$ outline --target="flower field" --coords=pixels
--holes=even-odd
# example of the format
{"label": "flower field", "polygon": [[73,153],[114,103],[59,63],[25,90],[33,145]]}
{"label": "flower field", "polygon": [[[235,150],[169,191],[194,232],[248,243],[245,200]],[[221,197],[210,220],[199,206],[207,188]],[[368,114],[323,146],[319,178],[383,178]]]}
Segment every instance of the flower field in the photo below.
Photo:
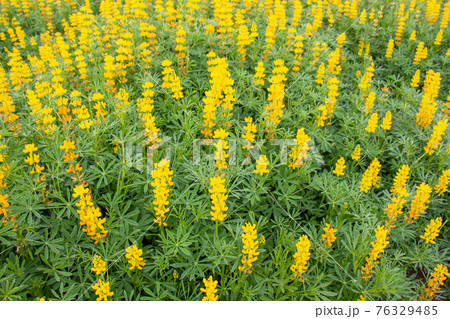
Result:
{"label": "flower field", "polygon": [[450,0],[177,0],[0,0],[0,287],[0,300],[450,300],[450,233],[449,229],[450,137]]}

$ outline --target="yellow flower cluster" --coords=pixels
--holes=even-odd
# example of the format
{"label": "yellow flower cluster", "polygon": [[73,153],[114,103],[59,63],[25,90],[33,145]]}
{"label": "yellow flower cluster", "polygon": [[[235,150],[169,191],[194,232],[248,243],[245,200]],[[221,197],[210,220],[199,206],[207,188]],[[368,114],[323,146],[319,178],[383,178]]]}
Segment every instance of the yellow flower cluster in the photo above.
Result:
{"label": "yellow flower cluster", "polygon": [[425,151],[428,155],[432,155],[433,154],[435,149],[439,146],[442,140],[442,136],[443,136],[448,125],[448,121],[446,118],[445,120],[441,120],[437,122],[433,128],[433,131],[431,136],[426,146],[424,147]]}
{"label": "yellow flower cluster", "polygon": [[398,22],[396,32],[395,42],[397,45],[400,44],[400,43],[405,25],[405,21],[408,19],[409,15],[408,11],[406,14],[404,13],[405,9],[405,4],[400,4],[399,9],[397,13],[399,19]]}
{"label": "yellow flower cluster", "polygon": [[202,100],[205,104],[203,111],[203,115],[204,121],[203,125],[204,129],[201,131],[205,138],[211,138],[213,134],[212,128],[217,124],[215,122],[216,118],[216,109],[222,110],[217,117],[223,122],[224,126],[228,126],[228,120],[233,109],[233,102],[235,101],[234,94],[235,90],[233,88],[234,81],[231,77],[231,73],[227,70],[228,64],[225,58],[217,58],[215,52],[211,52],[206,56],[209,58],[208,63],[209,67],[208,70],[211,77],[210,82],[211,86],[210,90],[205,93],[206,97]]}
{"label": "yellow flower cluster", "polygon": [[435,239],[439,234],[440,229],[439,229],[442,225],[442,218],[440,217],[430,221],[430,223],[426,226],[424,234],[419,237],[425,240],[426,244],[431,243],[431,244],[435,244]]}
{"label": "yellow flower cluster", "polygon": [[172,93],[172,97],[177,100],[183,98],[183,94],[182,89],[183,91],[179,77],[176,74],[172,67],[171,69],[172,62],[166,59],[162,63],[163,68],[164,66],[164,70],[162,71],[163,77],[163,82],[160,86],[165,89],[170,89]]}
{"label": "yellow flower cluster", "polygon": [[376,97],[375,92],[371,91],[368,95],[366,95],[364,102],[364,112],[365,114],[369,114],[372,110],[374,102]]}
{"label": "yellow flower cluster", "polygon": [[403,206],[406,202],[406,201],[405,197],[399,195],[392,198],[392,202],[387,204],[387,206],[384,210],[387,217],[385,221],[385,226],[389,235],[391,229],[396,227],[395,223],[397,220],[398,215],[404,214],[403,213]]}
{"label": "yellow flower cluster", "polygon": [[358,55],[361,56],[362,56],[364,52],[364,55],[369,56],[370,48],[370,43],[365,43],[365,42],[360,40],[358,44],[359,49],[358,51]]}
{"label": "yellow flower cluster", "polygon": [[419,86],[418,85],[420,80],[420,69],[418,69],[415,73],[412,79],[411,78],[411,82],[410,85],[415,88]]}
{"label": "yellow flower cluster", "polygon": [[81,92],[75,90],[71,92],[71,95],[72,99],[71,103],[74,108],[72,112],[76,115],[78,120],[79,120],[79,125],[80,129],[85,129],[89,131],[90,127],[95,123],[90,119],[91,117],[90,113],[88,109],[85,105],[82,105],[82,101],[77,97],[81,96]]}
{"label": "yellow flower cluster", "polygon": [[308,145],[309,140],[310,142],[310,137],[304,132],[304,128],[299,128],[301,129],[298,129],[295,141],[295,146],[294,146],[291,154],[289,154],[289,157],[291,157],[291,162],[289,166],[290,167],[294,169],[301,167],[306,159],[307,159],[307,152],[310,148]]}
{"label": "yellow flower cluster", "polygon": [[221,178],[220,176],[210,178],[210,184],[211,188],[209,190],[212,203],[211,211],[210,213],[212,217],[212,221],[223,221],[227,214],[225,213],[228,209],[225,203],[226,199],[229,197],[225,194],[227,190],[225,186],[225,178]]}
{"label": "yellow flower cluster", "polygon": [[55,124],[56,118],[53,114],[53,108],[49,106],[43,107],[39,98],[40,97],[44,97],[46,94],[50,99],[51,93],[51,89],[48,83],[36,83],[36,88],[37,86],[36,92],[32,90],[27,90],[26,95],[29,105],[31,109],[31,113],[34,117],[34,120],[38,126],[38,128],[42,130],[46,133],[54,132],[56,128]]}
{"label": "yellow flower cluster", "polygon": [[342,69],[340,65],[339,66],[340,60],[340,49],[338,48],[337,47],[334,51],[329,54],[329,57],[327,61],[328,62],[327,67],[329,71],[333,74],[338,75]]}
{"label": "yellow flower cluster", "polygon": [[406,197],[409,195],[406,188],[406,183],[409,177],[410,170],[410,166],[403,164],[400,168],[397,173],[394,179],[394,183],[390,191],[393,196],[397,196]]}
{"label": "yellow flower cluster", "polygon": [[158,137],[159,128],[156,127],[155,122],[155,118],[152,114],[154,107],[154,102],[153,98],[154,94],[153,88],[154,84],[150,82],[146,82],[143,86],[144,91],[141,98],[137,99],[137,107],[142,119],[143,123],[144,130],[144,134],[147,138],[147,144],[154,144],[160,141]]}
{"label": "yellow flower cluster", "polygon": [[40,162],[40,158],[39,154],[35,154],[35,152],[39,149],[33,144],[35,143],[33,143],[25,145],[25,149],[22,151],[26,154],[28,154],[28,157],[24,160],[28,165],[32,166],[30,173],[31,174],[37,173],[38,174],[44,170],[44,166],[40,166],[39,164]]}
{"label": "yellow flower cluster", "polygon": [[440,29],[443,30],[447,28],[450,20],[450,4],[448,1],[444,6],[442,13],[441,23],[440,24]]}
{"label": "yellow flower cluster", "polygon": [[387,111],[385,115],[382,120],[381,128],[383,128],[385,130],[390,130],[392,123],[392,115],[390,111]]}
{"label": "yellow flower cluster", "polygon": [[246,47],[255,41],[253,40],[259,35],[256,31],[257,28],[256,23],[253,23],[252,28],[250,33],[246,25],[241,25],[238,30],[237,35],[237,43],[238,48],[237,50],[240,56],[239,60],[241,61],[245,61],[246,55]]}
{"label": "yellow flower cluster", "polygon": [[142,267],[146,264],[143,258],[141,257],[143,253],[142,249],[138,249],[137,245],[134,244],[126,249],[126,254],[125,256],[128,260],[128,262],[131,266],[128,268],[131,270],[135,268],[142,270]]}
{"label": "yellow flower cluster", "polygon": [[156,27],[145,22],[141,22],[139,27],[140,35],[143,39],[139,46],[141,59],[144,63],[142,65],[144,69],[148,69],[152,66],[150,64],[152,60],[152,54],[156,51],[158,42],[156,38],[157,34],[156,33]]}
{"label": "yellow flower cluster", "polygon": [[[105,117],[108,113],[105,109],[107,104],[103,101],[99,101],[104,98],[104,95],[100,93],[95,93],[91,98],[90,100],[96,103],[92,106],[96,111],[96,123],[104,123],[105,121]],[[59,109],[57,113],[60,113]]]}
{"label": "yellow flower cluster", "polygon": [[98,297],[96,300],[99,301],[104,300],[102,301],[107,301],[108,299],[106,298],[113,296],[115,292],[111,292],[110,289],[110,285],[109,281],[107,282],[105,282],[101,280],[100,280],[95,284],[90,287],[96,290],[95,293]]}
{"label": "yellow flower cluster", "polygon": [[435,99],[438,95],[441,79],[440,73],[437,73],[432,70],[430,70],[426,73],[426,77],[424,82],[423,93],[419,111],[416,115],[416,122],[419,128],[423,129],[428,127],[431,123],[436,111],[436,107],[437,103]]}
{"label": "yellow flower cluster", "polygon": [[211,275],[208,279],[204,278],[203,277],[203,282],[205,286],[205,288],[200,288],[200,291],[206,294],[207,295],[203,297],[202,301],[217,301],[218,299],[218,295],[216,295],[217,291],[216,287],[218,283],[218,281],[213,281],[213,279]]}
{"label": "yellow flower cluster", "polygon": [[251,269],[259,254],[257,251],[259,242],[258,243],[257,236],[256,225],[249,223],[247,223],[241,227],[244,231],[243,235],[242,233],[243,248],[242,250],[243,256],[241,260],[242,265],[237,268],[247,274],[253,273]]}
{"label": "yellow flower cluster", "polygon": [[229,136],[228,135],[228,131],[227,133],[224,129],[218,129],[214,131],[214,133],[213,138],[218,140],[217,141],[214,145],[216,149],[214,153],[215,166],[220,170],[222,169],[226,169],[227,165],[226,160],[229,156],[226,152],[227,149],[229,149],[228,143],[229,142],[224,139]]}
{"label": "yellow flower cluster", "polygon": [[340,34],[336,37],[336,41],[337,47],[342,48],[342,47],[346,40],[346,36],[345,32],[341,34]]}
{"label": "yellow flower cluster", "polygon": [[7,209],[10,205],[8,201],[7,202],[8,194],[2,195],[1,193],[0,196],[0,214],[3,214],[5,218],[8,214],[7,213],[8,210]]}
{"label": "yellow flower cluster", "polygon": [[392,39],[390,39],[387,45],[387,47],[385,57],[388,58],[392,58],[393,51],[394,47],[394,40]]}
{"label": "yellow flower cluster", "polygon": [[72,196],[75,198],[81,198],[76,204],[77,208],[78,206],[77,212],[79,215],[80,221],[80,225],[84,226],[83,231],[94,240],[96,245],[102,238],[107,236],[108,231],[104,229],[104,225],[106,218],[101,219],[101,213],[99,208],[95,208],[91,198],[91,196],[89,188],[82,185],[80,185],[74,188]]}
{"label": "yellow flower cluster", "polygon": [[415,65],[419,64],[420,61],[425,59],[426,58],[428,53],[428,49],[424,46],[424,42],[419,42],[418,46],[416,49],[415,55],[413,63]]}
{"label": "yellow flower cluster", "polygon": [[176,36],[175,41],[177,44],[175,48],[176,53],[176,57],[182,61],[179,66],[180,66],[184,65],[185,61],[183,60],[186,56],[185,52],[186,48],[184,45],[186,42],[186,37],[185,39],[186,34],[186,30],[180,25],[178,25],[178,29],[176,33]]}
{"label": "yellow flower cluster", "polygon": [[299,22],[301,18],[302,14],[302,5],[300,0],[294,0],[293,3],[294,12],[292,18],[292,23],[291,25],[295,27],[299,25]]}
{"label": "yellow flower cluster", "polygon": [[253,124],[253,120],[252,117],[248,117],[244,119],[247,124],[244,127],[245,132],[241,137],[245,140],[244,144],[245,143],[242,147],[242,149],[245,149],[249,150],[255,147],[251,144],[255,142],[255,134],[257,130],[256,124]]}
{"label": "yellow flower cluster", "polygon": [[443,171],[441,176],[439,177],[439,181],[437,185],[435,185],[434,189],[436,194],[439,196],[442,196],[447,190],[447,188],[450,182],[450,169],[448,169]]}
{"label": "yellow flower cluster", "polygon": [[441,6],[440,1],[436,0],[428,0],[427,2],[426,0],[426,5],[425,16],[427,23],[432,24],[433,24],[438,20]]}
{"label": "yellow flower cluster", "polygon": [[276,15],[274,15],[272,10],[270,10],[270,13],[267,18],[267,26],[265,32],[265,43],[266,43],[264,52],[262,52],[266,55],[263,57],[267,58],[267,54],[272,50],[274,45],[276,41],[277,29],[278,24]]}
{"label": "yellow flower cluster", "polygon": [[285,92],[285,81],[287,80],[286,75],[288,68],[284,64],[284,60],[278,59],[273,62],[274,63],[274,67],[272,71],[272,75],[268,81],[272,84],[268,89],[268,103],[264,109],[265,118],[265,122],[269,136],[273,134],[277,125],[280,122],[283,115],[283,111],[284,105],[283,101]]}
{"label": "yellow flower cluster", "polygon": [[336,165],[335,169],[332,172],[338,176],[343,175],[341,176],[345,175],[344,169],[346,168],[345,161],[346,160],[342,157],[340,157],[337,162]]}
{"label": "yellow flower cluster", "polygon": [[396,174],[393,185],[390,191],[393,197],[391,203],[388,203],[385,209],[385,214],[387,215],[387,219],[385,223],[388,233],[390,233],[391,229],[395,227],[394,223],[397,219],[397,216],[403,214],[403,206],[406,202],[405,198],[409,196],[406,187],[406,183],[409,178],[410,169],[408,165],[402,165]]}
{"label": "yellow flower cluster", "polygon": [[434,295],[437,291],[442,289],[440,288],[444,285],[444,281],[448,278],[445,276],[450,276],[447,266],[441,265],[443,264],[439,264],[434,268],[435,272],[431,273],[431,278],[427,281],[427,286],[421,296],[421,299],[426,300],[432,300]]}
{"label": "yellow flower cluster", "polygon": [[420,214],[425,212],[425,210],[429,207],[425,204],[429,203],[429,198],[431,194],[432,190],[430,186],[425,183],[422,183],[421,185],[417,187],[415,196],[411,203],[410,211],[408,212],[409,216],[405,214],[405,221],[409,224],[411,223],[418,218]]}
{"label": "yellow flower cluster", "polygon": [[380,163],[376,157],[371,163],[368,169],[364,172],[360,185],[360,190],[365,192],[366,194],[370,190],[373,185],[374,189],[379,187],[380,178],[378,175],[380,171],[381,166]]}
{"label": "yellow flower cluster", "polygon": [[374,75],[374,71],[375,71],[374,67],[374,63],[372,62],[366,69],[364,74],[361,79],[361,81],[358,85],[361,89],[363,93],[367,92],[367,91],[371,86],[372,85],[371,82]]}
{"label": "yellow flower cluster", "polygon": [[321,63],[318,68],[316,77],[315,82],[318,84],[322,84],[324,83],[325,71],[325,67],[324,63]]}
{"label": "yellow flower cluster", "polygon": [[152,172],[152,177],[154,180],[151,184],[153,187],[154,199],[153,203],[155,212],[155,217],[154,222],[161,226],[167,226],[167,223],[165,222],[166,216],[165,214],[169,212],[169,203],[168,199],[170,195],[171,188],[170,188],[173,184],[172,179],[173,171],[170,170],[170,161],[165,159],[164,159],[157,163],[154,164],[155,168]]}
{"label": "yellow flower cluster", "polygon": [[266,155],[260,155],[259,159],[256,162],[256,168],[254,171],[254,173],[259,173],[261,176],[266,173],[269,173],[269,171],[266,167],[270,164],[268,160]]}
{"label": "yellow flower cluster", "polygon": [[443,30],[440,30],[437,34],[435,40],[433,44],[437,46],[440,46],[443,38]]}
{"label": "yellow flower cluster", "polygon": [[325,104],[320,106],[319,109],[320,113],[317,118],[317,126],[322,128],[325,124],[325,120],[329,119],[331,118],[336,107],[337,100],[337,96],[339,96],[338,89],[339,80],[335,77],[331,77],[327,82],[328,86],[328,96],[325,102]]}
{"label": "yellow flower cluster", "polygon": [[375,230],[376,240],[371,243],[372,248],[369,254],[366,258],[366,264],[362,267],[361,274],[361,278],[367,281],[372,277],[374,266],[378,263],[378,259],[383,252],[386,247],[389,243],[387,240],[387,229],[383,226],[379,225]]}
{"label": "yellow flower cluster", "polygon": [[326,242],[327,247],[331,247],[333,242],[337,239],[336,238],[335,234],[337,231],[337,229],[332,228],[330,224],[326,223],[326,227],[323,228],[324,232],[324,234],[322,234],[322,240],[325,244]]}
{"label": "yellow flower cluster", "polygon": [[293,265],[291,265],[290,269],[293,273],[293,279],[298,279],[303,280],[303,275],[307,268],[307,263],[310,258],[310,249],[311,245],[310,241],[306,235],[302,235],[296,245],[296,252],[294,255],[294,261]]}
{"label": "yellow flower cluster", "polygon": [[106,271],[106,262],[102,260],[102,258],[101,257],[96,255],[93,259],[93,266],[91,269],[91,271],[95,272],[96,275],[99,275]]}
{"label": "yellow flower cluster", "polygon": [[264,85],[265,83],[265,79],[264,81],[265,76],[264,72],[265,70],[263,62],[258,62],[257,66],[255,68],[255,84],[258,85]]}
{"label": "yellow flower cluster", "polygon": [[303,47],[303,37],[300,35],[296,35],[294,39],[295,40],[293,45],[294,59],[294,65],[292,69],[295,73],[296,74],[300,69],[300,65],[302,58],[302,53],[304,52]]}
{"label": "yellow flower cluster", "polygon": [[360,145],[357,145],[355,148],[354,152],[351,155],[351,156],[354,161],[358,161],[360,159],[361,155],[361,150]]}
{"label": "yellow flower cluster", "polygon": [[378,113],[372,113],[371,117],[369,118],[367,126],[365,129],[366,131],[370,133],[374,133],[377,127],[378,123]]}

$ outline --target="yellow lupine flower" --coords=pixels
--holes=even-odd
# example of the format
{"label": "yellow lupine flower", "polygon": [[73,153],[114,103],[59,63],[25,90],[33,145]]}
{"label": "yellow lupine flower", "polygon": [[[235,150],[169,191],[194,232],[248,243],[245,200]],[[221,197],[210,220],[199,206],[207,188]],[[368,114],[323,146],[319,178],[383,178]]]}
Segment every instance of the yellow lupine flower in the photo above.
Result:
{"label": "yellow lupine flower", "polygon": [[338,176],[343,175],[345,175],[344,169],[346,168],[345,161],[346,160],[342,157],[340,157],[337,162],[336,165],[335,169],[332,172]]}
{"label": "yellow lupine flower", "polygon": [[253,267],[253,263],[257,260],[257,256],[260,254],[257,252],[259,241],[258,243],[257,237],[256,224],[246,223],[242,228],[245,231],[242,235],[243,247],[242,251],[243,255],[241,262],[243,264],[237,268],[247,274],[253,273],[251,269]]}
{"label": "yellow lupine flower", "polygon": [[245,132],[246,133],[241,136],[245,141],[245,143],[242,147],[242,149],[246,149],[249,150],[255,146],[251,144],[255,142],[255,134],[257,130],[256,124],[251,123],[253,122],[253,121],[252,117],[248,117],[244,119],[247,124],[244,127]]}
{"label": "yellow lupine flower", "polygon": [[164,69],[162,72],[163,78],[163,82],[160,86],[165,89],[170,89],[172,93],[172,97],[177,100],[181,98],[184,96],[182,92],[183,89],[179,78],[171,67],[172,63],[171,61],[166,59],[167,60],[162,61],[162,67],[163,65]]}
{"label": "yellow lupine flower", "polygon": [[442,196],[447,190],[447,188],[450,182],[450,169],[448,169],[443,171],[441,176],[439,177],[439,181],[437,185],[434,188],[436,194],[438,194],[438,196]]}
{"label": "yellow lupine flower", "polygon": [[265,70],[263,62],[258,62],[257,67],[255,67],[255,84],[260,85],[264,85],[265,81],[264,79],[265,75],[264,72]]}
{"label": "yellow lupine flower", "polygon": [[421,296],[421,299],[427,300],[426,299],[432,300],[434,295],[436,291],[442,289],[440,288],[444,285],[444,281],[448,278],[445,276],[450,276],[447,266],[441,265],[443,264],[439,264],[434,268],[435,272],[431,274],[431,278],[427,281],[427,286]]}
{"label": "yellow lupine flower", "polygon": [[368,169],[364,172],[360,185],[360,190],[365,192],[366,194],[370,190],[373,185],[375,189],[379,187],[379,185],[380,177],[378,176],[381,166],[377,158],[375,158],[371,163]]}
{"label": "yellow lupine flower", "polygon": [[446,118],[445,120],[441,120],[433,127],[433,131],[431,136],[426,146],[424,147],[425,151],[428,155],[432,155],[433,154],[435,149],[439,146],[442,140],[442,136],[443,136],[448,125],[448,121]]}
{"label": "yellow lupine flower", "polygon": [[273,62],[274,63],[274,67],[272,71],[272,75],[268,81],[272,84],[268,89],[269,94],[267,99],[268,103],[264,108],[264,112],[265,124],[267,126],[267,130],[272,134],[278,124],[281,120],[283,115],[283,109],[285,106],[283,102],[285,94],[285,82],[287,81],[286,74],[288,72],[288,68],[284,64],[284,60],[278,59]]}
{"label": "yellow lupine flower", "polygon": [[419,42],[418,46],[416,49],[415,55],[414,59],[413,64],[416,65],[422,60],[426,58],[428,53],[428,49],[424,46],[424,42]]}
{"label": "yellow lupine flower", "polygon": [[325,67],[324,63],[321,63],[318,68],[316,77],[315,82],[318,84],[322,84],[324,83],[325,71]]}
{"label": "yellow lupine flower", "polygon": [[403,206],[406,202],[406,199],[402,196],[406,194],[404,193],[393,197],[392,202],[393,203],[388,203],[386,209],[385,207],[384,211],[387,216],[387,220],[385,220],[385,226],[387,229],[388,234],[390,233],[391,229],[395,227],[395,226],[394,222],[397,221],[397,216],[403,214]]}
{"label": "yellow lupine flower", "polygon": [[354,161],[358,161],[360,159],[361,155],[361,150],[360,145],[357,145],[355,148],[354,152],[351,155],[351,156]]}
{"label": "yellow lupine flower", "polygon": [[108,231],[104,229],[104,224],[107,218],[101,218],[102,215],[99,208],[95,208],[91,196],[89,188],[82,185],[78,185],[78,186],[74,188],[72,196],[75,198],[81,198],[76,204],[77,208],[78,206],[77,212],[79,215],[80,221],[80,225],[83,226],[83,231],[94,240],[96,244],[103,238],[107,235]]}
{"label": "yellow lupine flower", "polygon": [[205,288],[200,288],[200,291],[205,293],[206,294],[203,298],[202,301],[217,301],[218,299],[218,295],[216,295],[217,291],[216,287],[218,282],[219,281],[213,281],[213,279],[211,275],[208,279],[203,278],[203,282],[205,286]]}
{"label": "yellow lupine flower", "polygon": [[226,153],[226,151],[229,147],[228,145],[228,141],[225,140],[226,137],[228,137],[228,132],[227,132],[223,129],[218,129],[214,131],[213,139],[218,139],[218,140],[214,145],[216,149],[214,154],[215,164],[215,165],[219,170],[228,168],[227,167],[226,159],[230,156]]}
{"label": "yellow lupine flower", "polygon": [[293,273],[293,279],[301,278],[299,279],[303,281],[303,275],[307,268],[307,263],[310,258],[310,250],[311,244],[307,236],[304,235],[299,238],[299,240],[296,245],[297,252],[294,255],[294,264],[289,268]]}
{"label": "yellow lupine flower", "polygon": [[101,280],[100,280],[95,284],[91,286],[91,287],[96,290],[95,293],[98,297],[96,300],[99,301],[103,300],[105,301],[109,300],[106,298],[113,296],[115,292],[111,292],[110,289],[110,285],[109,281],[107,282],[105,282]]}
{"label": "yellow lupine flower", "polygon": [[96,275],[100,275],[102,273],[106,271],[106,262],[101,259],[101,257],[96,255],[93,259],[93,266],[91,269],[91,271],[95,272]]}
{"label": "yellow lupine flower", "polygon": [[443,218],[439,217],[435,219],[430,221],[430,223],[426,226],[424,234],[419,237],[423,239],[426,241],[426,244],[431,243],[431,244],[435,244],[434,238],[435,239],[439,234],[439,229],[442,225],[442,219]]}
{"label": "yellow lupine flower", "polygon": [[442,29],[437,33],[434,43],[434,45],[439,46],[440,46],[443,38],[443,31]]}
{"label": "yellow lupine flower", "polygon": [[324,234],[322,234],[322,239],[326,244],[329,247],[331,247],[333,242],[336,240],[336,236],[334,235],[337,231],[337,229],[332,228],[330,224],[326,223],[326,227],[323,228],[324,232]]}
{"label": "yellow lupine flower", "polygon": [[154,180],[151,184],[153,187],[154,199],[153,203],[155,212],[155,217],[154,222],[167,227],[167,223],[165,222],[166,216],[165,214],[169,212],[169,203],[168,199],[170,195],[171,188],[169,187],[173,186],[172,178],[173,172],[170,168],[170,161],[163,158],[159,163],[155,163],[155,168],[152,172],[152,177]]}
{"label": "yellow lupine flower", "polygon": [[401,197],[405,197],[409,196],[406,189],[406,183],[409,177],[409,175],[410,169],[408,165],[402,165],[396,174],[395,178],[394,179],[394,183],[390,191],[392,195],[400,195]]}
{"label": "yellow lupine flower", "polygon": [[371,111],[373,107],[376,96],[375,92],[371,91],[366,97],[365,99],[364,110],[365,114],[369,114]]}
{"label": "yellow lupine flower", "polygon": [[387,46],[385,57],[388,58],[392,58],[392,55],[394,47],[394,40],[392,39],[390,39]]}
{"label": "yellow lupine flower", "polygon": [[129,264],[132,265],[128,268],[131,270],[135,268],[135,267],[139,269],[140,270],[142,270],[142,267],[146,264],[143,258],[141,257],[143,253],[142,249],[138,249],[137,245],[134,244],[126,249],[126,253],[128,253],[124,256],[128,259]]}
{"label": "yellow lupine flower", "polygon": [[212,221],[223,221],[227,214],[225,213],[228,209],[225,203],[226,199],[229,197],[225,194],[227,190],[224,184],[226,179],[219,176],[217,176],[210,178],[210,184],[211,188],[209,190],[212,203],[211,211],[210,213],[212,217]]}
{"label": "yellow lupine flower", "polygon": [[378,259],[383,252],[386,247],[389,243],[387,240],[387,230],[385,226],[378,225],[375,231],[376,240],[371,243],[372,248],[369,254],[366,258],[366,264],[362,267],[361,272],[361,278],[367,281],[372,277],[374,266],[378,263]]}
{"label": "yellow lupine flower", "polygon": [[411,81],[410,85],[415,88],[419,86],[418,85],[420,80],[420,69],[418,69],[415,73]]}
{"label": "yellow lupine flower", "polygon": [[385,130],[390,130],[392,123],[392,115],[390,111],[387,111],[382,121],[381,129],[382,127]]}
{"label": "yellow lupine flower", "polygon": [[430,186],[425,183],[422,183],[421,185],[417,187],[416,191],[416,195],[411,203],[411,207],[409,212],[408,214],[410,215],[405,215],[405,220],[407,223],[411,223],[418,218],[420,214],[425,212],[425,210],[429,207],[425,204],[429,203],[429,198],[431,194],[432,190]]}
{"label": "yellow lupine flower", "polygon": [[269,162],[266,155],[260,155],[259,159],[256,162],[256,168],[254,171],[254,173],[259,173],[261,176],[266,173],[269,173],[269,171],[267,168],[267,167],[269,164]]}
{"label": "yellow lupine flower", "polygon": [[424,129],[428,127],[431,123],[436,111],[436,107],[437,103],[435,100],[437,98],[440,85],[441,79],[440,73],[434,72],[433,70],[429,70],[426,74],[423,89],[423,93],[420,105],[420,109],[416,114],[416,122],[418,127]]}
{"label": "yellow lupine flower", "polygon": [[304,128],[300,128],[302,129],[298,129],[295,141],[295,146],[294,146],[291,154],[289,154],[289,157],[291,157],[291,162],[289,166],[290,167],[294,169],[301,167],[306,159],[307,159],[307,152],[310,148],[308,145],[309,140],[310,142],[310,137],[305,133],[304,132]]}
{"label": "yellow lupine flower", "polygon": [[370,133],[374,133],[377,127],[378,119],[378,113],[373,113],[370,118],[368,122],[368,124],[365,130]]}

